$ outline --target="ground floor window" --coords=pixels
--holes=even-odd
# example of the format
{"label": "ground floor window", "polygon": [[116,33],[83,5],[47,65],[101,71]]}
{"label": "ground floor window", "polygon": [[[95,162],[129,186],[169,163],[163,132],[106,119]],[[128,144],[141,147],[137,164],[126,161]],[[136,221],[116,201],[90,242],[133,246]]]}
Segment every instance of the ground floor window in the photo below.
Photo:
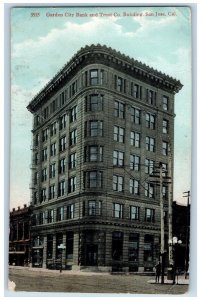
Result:
{"label": "ground floor window", "polygon": [[53,235],[47,235],[47,259],[52,259],[53,257]]}
{"label": "ground floor window", "polygon": [[116,231],[112,233],[112,259],[117,260],[122,260],[123,252],[123,233],[121,232]]}
{"label": "ground floor window", "polygon": [[130,233],[129,238],[128,252],[129,260],[130,262],[134,262],[138,261],[139,244],[139,235],[135,233]]}
{"label": "ground floor window", "polygon": [[152,262],[153,260],[153,236],[151,235],[145,235],[144,240],[144,261],[147,262]]}
{"label": "ground floor window", "polygon": [[67,232],[66,239],[66,258],[69,259],[73,259],[73,250],[74,240],[74,236],[73,232]]}
{"label": "ground floor window", "polygon": [[61,252],[62,250],[57,247],[60,246],[62,243],[63,245],[63,234],[61,233],[57,233],[56,236],[56,259],[60,258],[61,256]]}

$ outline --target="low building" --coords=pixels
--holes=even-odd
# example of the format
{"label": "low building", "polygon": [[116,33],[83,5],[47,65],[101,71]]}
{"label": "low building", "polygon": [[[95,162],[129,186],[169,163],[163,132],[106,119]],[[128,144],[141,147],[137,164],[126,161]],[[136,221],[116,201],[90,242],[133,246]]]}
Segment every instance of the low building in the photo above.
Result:
{"label": "low building", "polygon": [[9,265],[25,266],[29,264],[31,256],[30,253],[31,253],[30,242],[30,235],[31,213],[31,208],[25,204],[23,208],[18,207],[18,209],[13,208],[13,209],[10,213],[10,223],[9,246]]}

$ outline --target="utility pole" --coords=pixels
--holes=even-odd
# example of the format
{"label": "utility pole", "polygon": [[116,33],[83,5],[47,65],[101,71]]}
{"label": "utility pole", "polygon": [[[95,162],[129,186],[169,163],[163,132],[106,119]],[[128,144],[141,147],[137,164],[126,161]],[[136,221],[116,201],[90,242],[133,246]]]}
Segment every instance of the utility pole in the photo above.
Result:
{"label": "utility pole", "polygon": [[183,192],[183,194],[188,194],[182,197],[185,197],[183,198],[187,197],[187,222],[186,227],[187,225],[186,232],[185,255],[185,280],[187,277],[188,268],[189,260],[189,241],[190,225],[190,191],[185,191],[187,192]]}

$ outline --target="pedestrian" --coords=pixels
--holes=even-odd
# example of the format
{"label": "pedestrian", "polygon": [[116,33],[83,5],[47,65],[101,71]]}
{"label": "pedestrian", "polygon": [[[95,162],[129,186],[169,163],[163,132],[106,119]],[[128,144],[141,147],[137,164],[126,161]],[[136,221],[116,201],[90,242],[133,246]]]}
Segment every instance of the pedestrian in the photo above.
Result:
{"label": "pedestrian", "polygon": [[159,283],[161,272],[161,264],[159,260],[158,262],[155,266],[155,272],[156,278],[155,276],[156,282],[157,283]]}

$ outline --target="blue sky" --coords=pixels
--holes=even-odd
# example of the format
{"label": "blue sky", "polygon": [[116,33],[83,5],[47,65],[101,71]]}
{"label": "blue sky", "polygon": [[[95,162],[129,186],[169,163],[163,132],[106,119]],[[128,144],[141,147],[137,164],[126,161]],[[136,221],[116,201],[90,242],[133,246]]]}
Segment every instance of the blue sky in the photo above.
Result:
{"label": "blue sky", "polygon": [[[126,7],[61,8],[47,8],[16,8],[11,10],[11,146],[10,207],[16,207],[30,201],[29,184],[32,176],[29,167],[31,160],[31,153],[30,149],[31,139],[32,117],[26,107],[34,96],[63,66],[80,48],[88,44],[104,44],[151,66],[181,81],[183,88],[175,97],[175,110],[176,114],[175,123],[175,173],[174,200],[183,203],[183,192],[190,189],[191,168],[191,106],[192,102],[191,79],[191,11],[186,7]],[[46,13],[61,13],[64,17],[48,17]],[[130,13],[143,14],[143,16],[123,16],[123,12]],[[100,17],[101,12],[108,14],[114,14],[119,16]],[[87,17],[76,17],[76,13],[87,13]],[[40,17],[31,17],[32,12],[40,12]],[[163,16],[156,16],[156,12],[166,14]],[[64,13],[70,13],[75,15],[67,17]],[[90,17],[92,13],[99,16]],[[151,12],[155,16],[150,16]]]}

